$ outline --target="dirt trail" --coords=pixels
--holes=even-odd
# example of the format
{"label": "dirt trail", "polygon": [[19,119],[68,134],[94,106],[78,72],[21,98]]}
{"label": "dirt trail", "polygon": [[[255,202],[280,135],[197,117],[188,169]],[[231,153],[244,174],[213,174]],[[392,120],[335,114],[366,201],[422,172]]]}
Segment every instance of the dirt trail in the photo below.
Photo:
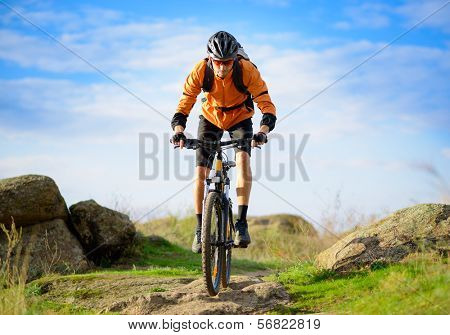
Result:
{"label": "dirt trail", "polygon": [[70,280],[66,279],[49,282],[44,286],[43,299],[65,304],[71,304],[102,313],[137,314],[141,315],[152,314],[262,314],[273,309],[278,305],[286,305],[289,301],[289,296],[281,285],[273,282],[264,281],[260,278],[266,273],[252,273],[252,276],[244,275],[232,276],[229,288],[221,290],[218,296],[210,297],[206,292],[202,278],[147,277],[143,276],[111,275],[87,279]]}
{"label": "dirt trail", "polygon": [[221,291],[217,297],[210,297],[205,291],[203,279],[197,279],[186,285],[180,286],[172,290],[164,292],[156,292],[145,296],[135,297],[127,301],[121,312],[125,314],[262,314],[272,309],[278,305],[283,305],[289,302],[289,296],[280,284],[270,282],[266,282],[257,277],[241,276],[233,276],[230,287]]}

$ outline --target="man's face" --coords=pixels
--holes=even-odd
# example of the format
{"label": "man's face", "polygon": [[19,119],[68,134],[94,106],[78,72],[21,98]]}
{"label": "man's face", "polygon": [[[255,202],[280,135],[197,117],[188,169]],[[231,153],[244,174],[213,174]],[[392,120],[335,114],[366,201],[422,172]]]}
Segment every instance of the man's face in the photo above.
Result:
{"label": "man's face", "polygon": [[223,78],[231,71],[233,64],[233,59],[231,58],[232,59],[220,60],[216,60],[212,59],[212,61],[214,72],[218,77]]}

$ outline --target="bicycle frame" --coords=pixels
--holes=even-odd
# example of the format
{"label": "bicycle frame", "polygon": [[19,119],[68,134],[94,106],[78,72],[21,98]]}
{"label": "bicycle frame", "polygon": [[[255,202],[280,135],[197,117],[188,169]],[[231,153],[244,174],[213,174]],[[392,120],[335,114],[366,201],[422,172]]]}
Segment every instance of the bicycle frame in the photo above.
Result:
{"label": "bicycle frame", "polygon": [[[227,173],[230,168],[236,166],[234,162],[229,162],[223,163],[223,150],[229,148],[235,147],[242,148],[243,146],[250,145],[251,139],[248,138],[244,139],[238,139],[226,141],[205,141],[194,139],[185,139],[185,147],[189,149],[196,149],[201,146],[207,146],[215,151],[214,155],[216,156],[215,166],[214,175],[205,179],[205,183],[203,207],[203,213],[205,210],[205,200],[209,192],[218,192],[222,194],[223,214],[222,212],[223,222],[227,223],[229,219],[228,208],[232,208],[232,203],[229,197],[230,181]],[[220,244],[224,245],[224,233],[225,225],[221,223],[220,232]],[[214,190],[210,190],[211,184],[215,185]],[[260,149],[259,145],[255,147]],[[176,145],[175,148],[180,146]]]}
{"label": "bicycle frame", "polygon": [[[225,237],[226,225],[229,221],[229,213],[232,208],[232,202],[229,196],[230,184],[230,180],[228,176],[228,171],[232,166],[228,165],[228,160],[224,167],[223,160],[223,156],[222,147],[219,147],[216,152],[215,170],[214,168],[211,172],[214,171],[214,175],[209,177],[205,179],[205,184],[203,212],[205,211],[205,202],[207,196],[209,192],[219,192],[222,196],[222,221],[219,228],[219,241],[217,246],[221,245],[225,245],[226,248],[233,246],[233,239],[226,244]],[[215,186],[213,190],[210,189],[212,183]]]}

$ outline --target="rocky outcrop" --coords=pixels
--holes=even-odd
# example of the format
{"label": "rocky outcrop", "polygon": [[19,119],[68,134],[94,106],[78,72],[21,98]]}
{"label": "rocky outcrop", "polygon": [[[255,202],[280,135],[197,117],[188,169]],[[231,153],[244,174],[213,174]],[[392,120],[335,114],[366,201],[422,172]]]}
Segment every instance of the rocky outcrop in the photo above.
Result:
{"label": "rocky outcrop", "polygon": [[18,177],[4,179],[0,179],[0,222],[9,225],[13,216],[17,227],[31,225],[56,219],[61,219],[67,222],[69,214],[66,204],[55,182],[49,177],[38,175],[27,175]]}
{"label": "rocky outcrop", "polygon": [[[55,273],[68,274],[66,273],[81,272],[88,270],[90,266],[83,253],[83,250],[80,243],[69,230],[65,222],[61,219],[54,219],[54,220],[43,222],[38,224],[22,226],[22,237],[21,242],[17,247],[12,250],[11,258],[11,264],[15,264],[22,273],[26,275],[27,280],[32,280],[44,274]],[[8,243],[6,235],[0,233],[0,258],[4,259],[7,252]]]}
{"label": "rocky outcrop", "polygon": [[11,231],[13,219],[17,230],[22,229],[21,241],[13,249],[8,241],[8,236],[0,230],[0,260],[5,260],[8,253],[10,257],[9,264],[16,264],[28,274],[28,279],[32,279],[44,274],[54,272],[62,273],[75,272],[82,272],[90,268],[92,263],[89,258],[99,264],[109,263],[119,257],[123,251],[131,242],[135,234],[135,227],[127,216],[118,212],[102,207],[92,200],[81,202],[72,206],[70,212],[55,182],[49,177],[37,175],[27,175],[0,180],[0,223],[4,224],[7,230]]}
{"label": "rocky outcrop", "polygon": [[392,263],[400,261],[410,253],[432,249],[446,254],[450,248],[450,205],[436,204],[423,204],[400,210],[394,213],[370,226],[361,228],[344,237],[331,247],[318,255],[315,262],[318,267],[338,271],[346,271],[360,268],[378,262]]}
{"label": "rocky outcrop", "polygon": [[101,206],[93,200],[88,200],[72,205],[70,209],[72,224],[86,252],[86,256],[93,260],[97,264],[109,263],[117,259],[132,241],[136,233],[135,227],[127,215]]}
{"label": "rocky outcrop", "polygon": [[10,254],[9,265],[14,264],[29,281],[43,274],[56,272],[61,273],[81,272],[86,270],[91,266],[84,256],[84,252],[80,243],[70,230],[68,225],[69,219],[69,212],[56,184],[50,177],[36,175],[27,175],[0,180],[0,223],[4,224],[7,231],[11,232],[13,219],[17,230],[22,230],[21,239],[13,248],[4,231],[0,231],[0,259],[5,260],[8,253]]}

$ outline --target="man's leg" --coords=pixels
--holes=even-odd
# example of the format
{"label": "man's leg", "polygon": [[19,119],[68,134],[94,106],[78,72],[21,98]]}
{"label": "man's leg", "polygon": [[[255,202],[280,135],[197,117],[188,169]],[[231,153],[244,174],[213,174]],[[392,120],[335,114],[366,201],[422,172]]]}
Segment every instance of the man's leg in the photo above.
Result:
{"label": "man's leg", "polygon": [[194,195],[194,210],[196,214],[202,214],[203,205],[204,189],[204,182],[207,176],[209,175],[210,169],[206,167],[202,166],[197,166],[195,172],[195,177],[193,193]]}
{"label": "man's leg", "polygon": [[[196,165],[194,185],[193,193],[194,199],[194,210],[196,214],[197,225],[192,245],[192,251],[195,253],[201,253],[201,235],[202,215],[204,191],[204,182],[210,171],[214,157],[214,152],[203,148],[198,148],[196,152]],[[200,116],[197,138],[201,140],[213,141],[218,140],[222,137],[223,131],[208,121],[202,116]]]}
{"label": "man's leg", "polygon": [[250,195],[252,182],[252,176],[250,164],[250,157],[248,153],[244,151],[236,152],[236,160],[237,182],[237,186],[236,190],[237,196],[237,201],[238,205],[243,205],[248,206],[249,202]]}
{"label": "man's leg", "polygon": [[[250,196],[252,181],[252,176],[250,164],[250,154],[251,150],[249,146],[246,148],[236,149],[236,157],[237,185],[236,189],[238,206],[238,217],[235,225],[236,229],[235,244],[245,248],[251,241],[248,231],[248,226],[246,217]],[[236,139],[252,138],[253,133],[251,119],[245,119],[234,126],[229,130],[231,138]]]}
{"label": "man's leg", "polygon": [[251,241],[248,229],[247,218],[246,218],[250,195],[252,182],[252,177],[250,163],[250,155],[244,151],[240,151],[236,153],[237,186],[236,190],[238,206],[238,217],[235,226],[236,228],[235,245],[246,248]]}
{"label": "man's leg", "polygon": [[197,225],[196,227],[195,234],[191,249],[195,253],[201,252],[201,240],[202,214],[203,207],[204,187],[204,182],[206,178],[209,174],[210,169],[204,166],[196,166],[193,192],[194,202],[194,210],[196,214]]}

